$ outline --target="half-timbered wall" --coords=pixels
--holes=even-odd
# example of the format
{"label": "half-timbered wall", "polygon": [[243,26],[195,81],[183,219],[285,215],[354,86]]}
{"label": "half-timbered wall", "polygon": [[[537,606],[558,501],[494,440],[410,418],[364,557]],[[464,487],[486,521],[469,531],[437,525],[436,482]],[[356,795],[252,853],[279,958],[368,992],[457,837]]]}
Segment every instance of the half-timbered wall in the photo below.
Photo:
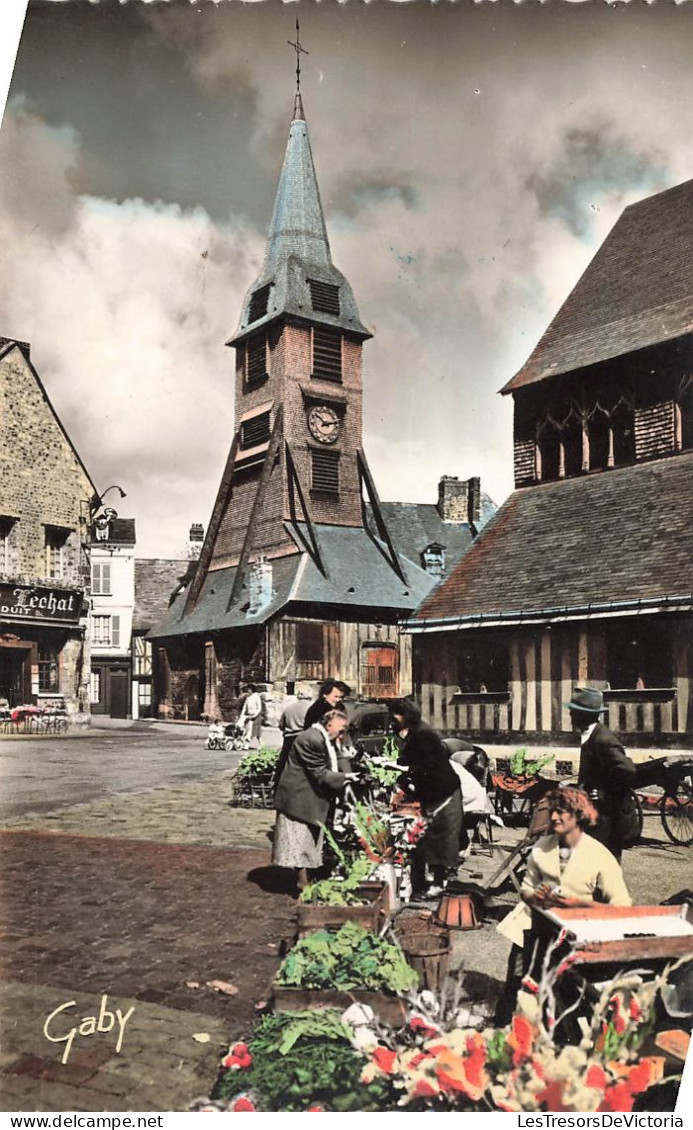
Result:
{"label": "half-timbered wall", "polygon": [[[277,692],[284,692],[288,683],[298,685],[332,677],[342,679],[357,693],[372,697],[387,697],[389,693],[403,695],[412,693],[412,637],[401,634],[397,625],[318,621],[295,619],[280,619],[271,624],[268,629],[268,641],[270,660],[269,681]],[[366,652],[386,654],[392,649],[396,680],[392,692],[387,690],[377,691],[374,686],[367,683],[364,659]],[[310,640],[310,632],[301,633],[301,625],[311,624],[322,631],[323,647],[322,660],[316,656],[312,661],[300,647],[301,635]]]}
{"label": "half-timbered wall", "polygon": [[[693,620],[671,616],[622,620],[598,620],[582,623],[544,626],[516,631],[455,632],[414,636],[414,691],[426,719],[446,733],[463,733],[479,738],[514,736],[538,742],[565,740],[572,730],[569,714],[563,703],[568,702],[574,683],[588,682],[604,690],[608,706],[607,725],[630,740],[653,745],[659,738],[669,743],[693,740]],[[507,648],[508,668],[507,690],[460,690],[461,651],[473,649],[474,641],[486,647],[491,635],[499,646]],[[664,686],[644,653],[642,668],[648,671],[647,680],[633,679],[630,686],[619,686],[612,673],[619,670],[619,637],[624,652],[637,632],[637,643],[646,652],[648,627],[656,634],[660,651],[663,639],[668,646],[668,663],[661,668],[671,671]]]}

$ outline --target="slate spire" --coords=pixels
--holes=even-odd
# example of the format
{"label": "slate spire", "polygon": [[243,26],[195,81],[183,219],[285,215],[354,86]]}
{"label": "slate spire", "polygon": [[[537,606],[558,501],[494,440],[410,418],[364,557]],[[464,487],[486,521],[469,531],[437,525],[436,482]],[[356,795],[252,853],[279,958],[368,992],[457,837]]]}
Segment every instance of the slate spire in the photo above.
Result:
{"label": "slate spire", "polygon": [[[262,272],[246,295],[238,329],[229,344],[239,344],[246,336],[280,317],[287,315],[344,329],[363,339],[372,336],[361,321],[351,287],[345,278],[333,264],[300,89],[296,89],[294,108],[285,155],[277,190]],[[331,311],[313,306],[315,282],[331,288]]]}

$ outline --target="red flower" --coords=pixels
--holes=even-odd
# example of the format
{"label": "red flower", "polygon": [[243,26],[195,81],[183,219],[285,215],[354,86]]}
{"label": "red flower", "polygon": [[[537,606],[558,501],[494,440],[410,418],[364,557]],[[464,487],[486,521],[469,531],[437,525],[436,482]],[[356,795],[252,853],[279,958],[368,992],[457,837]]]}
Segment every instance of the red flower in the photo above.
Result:
{"label": "red flower", "polygon": [[513,1050],[513,1065],[517,1066],[530,1055],[534,1039],[537,1033],[535,1028],[523,1016],[513,1015],[512,1030],[507,1039],[507,1043]]}
{"label": "red flower", "polygon": [[633,1103],[633,1096],[626,1080],[620,1080],[606,1089],[603,1101],[597,1109],[600,1112],[631,1112]]}
{"label": "red flower", "polygon": [[244,1095],[240,1095],[235,1101],[232,1108],[232,1112],[256,1112],[256,1107],[250,1098]]}
{"label": "red flower", "polygon": [[414,1098],[427,1098],[436,1096],[438,1093],[429,1081],[425,1079],[419,1079],[416,1084],[412,1093]]}
{"label": "red flower", "polygon": [[425,1037],[433,1038],[439,1034],[439,1030],[419,1015],[413,1015],[408,1023],[411,1030]]}
{"label": "red flower", "polygon": [[657,1069],[656,1063],[651,1057],[646,1057],[631,1067],[627,1079],[628,1086],[632,1094],[635,1095],[644,1091],[656,1081],[660,1074]]}
{"label": "red flower", "polygon": [[314,1104],[307,1108],[307,1112],[325,1112],[325,1108],[318,1104]]}
{"label": "red flower", "polygon": [[377,1046],[373,1052],[373,1059],[380,1070],[387,1074],[394,1074],[394,1066],[397,1056],[395,1052],[383,1046]]}
{"label": "red flower", "polygon": [[554,1079],[549,1081],[544,1089],[536,1094],[536,1102],[542,1104],[543,1108],[550,1112],[563,1112],[575,1110],[573,1105],[565,1105],[563,1093],[563,1087],[565,1080],[559,1079]]}
{"label": "red flower", "polygon": [[248,1054],[248,1046],[242,1042],[237,1042],[231,1049],[232,1054],[236,1055],[240,1057]]}
{"label": "red flower", "polygon": [[487,1051],[485,1042],[480,1033],[474,1033],[467,1038],[466,1075],[473,1088],[479,1088],[483,1090],[486,1082],[485,1070]]}
{"label": "red flower", "polygon": [[632,997],[630,1001],[629,1010],[630,1018],[636,1022],[640,1020],[643,1014],[643,1011],[639,1003],[635,997]]}
{"label": "red flower", "polygon": [[606,1087],[609,1080],[603,1068],[599,1064],[593,1063],[588,1068],[585,1079],[585,1086],[603,1091]]}

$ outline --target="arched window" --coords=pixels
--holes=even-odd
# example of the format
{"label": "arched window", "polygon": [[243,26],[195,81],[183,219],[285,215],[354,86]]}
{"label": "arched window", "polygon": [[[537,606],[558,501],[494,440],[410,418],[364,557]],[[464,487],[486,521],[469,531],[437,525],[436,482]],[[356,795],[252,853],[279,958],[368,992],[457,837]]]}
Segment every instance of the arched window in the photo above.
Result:
{"label": "arched window", "polygon": [[564,473],[567,478],[580,474],[583,468],[583,430],[581,420],[573,414],[565,424],[562,433],[562,439],[564,451]]}
{"label": "arched window", "polygon": [[611,446],[610,425],[608,415],[600,408],[596,408],[588,420],[589,460],[589,471],[602,470],[614,465]]}
{"label": "arched window", "polygon": [[632,405],[621,402],[614,410],[611,415],[611,425],[613,440],[613,462],[616,467],[635,461],[635,441],[634,410]]}
{"label": "arched window", "polygon": [[549,481],[558,479],[561,468],[561,448],[558,431],[552,422],[546,421],[539,431],[537,441],[538,458],[537,463],[537,478],[541,481]]}

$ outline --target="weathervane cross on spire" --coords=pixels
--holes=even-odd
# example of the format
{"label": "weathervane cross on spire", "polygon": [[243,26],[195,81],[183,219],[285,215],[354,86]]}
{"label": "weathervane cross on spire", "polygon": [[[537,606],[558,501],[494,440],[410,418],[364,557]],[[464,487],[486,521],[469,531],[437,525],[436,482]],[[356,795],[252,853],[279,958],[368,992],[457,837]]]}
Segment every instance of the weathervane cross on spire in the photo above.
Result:
{"label": "weathervane cross on spire", "polygon": [[295,51],[296,55],[296,91],[300,96],[300,74],[301,70],[300,63],[300,56],[302,53],[307,55],[309,54],[300,43],[300,30],[299,21],[297,17],[296,22],[296,42],[286,41]]}

